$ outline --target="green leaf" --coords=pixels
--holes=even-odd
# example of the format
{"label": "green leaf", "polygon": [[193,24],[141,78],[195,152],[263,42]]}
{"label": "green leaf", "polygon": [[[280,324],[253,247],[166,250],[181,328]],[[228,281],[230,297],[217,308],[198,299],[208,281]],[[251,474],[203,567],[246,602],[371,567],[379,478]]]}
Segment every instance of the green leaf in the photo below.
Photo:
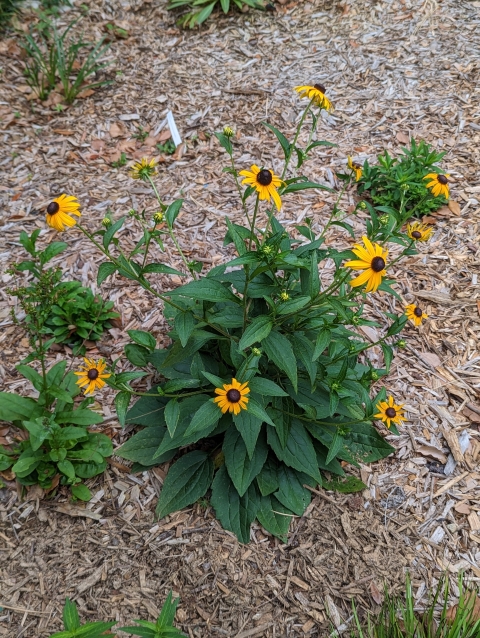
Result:
{"label": "green leaf", "polygon": [[217,423],[222,415],[221,411],[217,404],[213,402],[213,399],[209,399],[200,407],[193,417],[190,424],[185,433],[186,438],[187,437],[202,431],[207,430]]}
{"label": "green leaf", "polygon": [[286,542],[291,521],[293,517],[291,511],[287,508],[273,495],[266,495],[261,497],[259,508],[257,512],[257,519],[266,531],[279,538],[282,542]]}
{"label": "green leaf", "polygon": [[282,504],[298,516],[302,516],[305,510],[310,503],[311,499],[311,492],[302,486],[308,484],[314,487],[314,481],[307,475],[280,463],[278,470],[278,477],[279,489],[274,495]]}
{"label": "green leaf", "polygon": [[171,437],[173,437],[179,420],[180,414],[180,409],[178,400],[175,398],[169,401],[165,407],[165,411],[164,414],[167,427]]}
{"label": "green leaf", "polygon": [[326,191],[331,192],[335,192],[333,189],[322,184],[312,182],[308,181],[304,181],[290,184],[282,191],[282,195],[307,189],[317,189]]}
{"label": "green leaf", "polygon": [[84,485],[81,483],[71,487],[72,495],[78,499],[87,502],[92,498],[92,494],[90,490]]}
{"label": "green leaf", "polygon": [[285,158],[287,159],[290,153],[291,146],[289,142],[285,136],[277,129],[273,126],[263,121],[264,126],[265,126],[273,132],[277,138],[281,146],[284,153]]}
{"label": "green leaf", "polygon": [[323,489],[335,491],[342,493],[353,493],[361,491],[368,487],[359,479],[353,476],[349,476],[345,478],[335,477],[329,481],[323,480]]}
{"label": "green leaf", "polygon": [[257,440],[253,456],[250,458],[241,434],[233,424],[226,431],[222,449],[225,457],[225,464],[229,475],[236,488],[239,495],[243,496],[254,479],[258,474],[262,468],[266,460],[268,453],[268,448],[265,440],[265,436],[260,436]]}
{"label": "green leaf", "polygon": [[283,461],[287,465],[314,478],[320,484],[322,482],[317,463],[316,454],[309,433],[301,423],[297,419],[293,419],[287,439],[285,448],[282,447],[275,428],[267,427],[268,442],[279,460]]}
{"label": "green leaf", "polygon": [[5,421],[9,422],[29,419],[33,414],[37,407],[36,401],[16,394],[5,392],[0,392],[0,421]]}
{"label": "green leaf", "polygon": [[51,396],[65,403],[73,403],[73,399],[70,393],[56,385],[50,385],[48,388],[47,393]]}
{"label": "green leaf", "polygon": [[282,303],[278,308],[278,315],[284,315],[297,312],[305,306],[311,301],[310,296],[299,296]]}
{"label": "green leaf", "polygon": [[75,469],[73,465],[70,461],[65,459],[66,460],[60,461],[57,464],[59,471],[71,479],[75,479]]}
{"label": "green leaf", "polygon": [[115,406],[118,418],[120,423],[123,427],[125,426],[126,416],[131,397],[131,393],[127,391],[123,391],[118,393],[115,397]]}
{"label": "green leaf", "polygon": [[230,6],[230,0],[221,0],[221,7],[225,14],[228,13]]}
{"label": "green leaf", "polygon": [[168,274],[180,276],[184,277],[188,275],[183,272],[171,267],[164,264],[158,263],[153,263],[147,265],[143,270],[143,274],[159,273],[164,274]]}
{"label": "green leaf", "polygon": [[104,262],[100,264],[97,275],[97,285],[100,286],[105,280],[109,276],[113,274],[117,270],[117,266],[112,262],[108,261],[109,262]]}
{"label": "green leaf", "polygon": [[245,494],[241,498],[229,476],[225,465],[220,467],[214,479],[212,485],[211,503],[215,510],[217,517],[224,528],[234,533],[241,543],[248,543],[250,539],[250,528],[251,524],[255,518],[259,507],[259,496],[254,483],[252,483]]}
{"label": "green leaf", "polygon": [[216,0],[213,0],[215,1],[209,4],[200,11],[196,16],[195,22],[198,24],[202,23],[209,17],[213,10],[216,4]]}
{"label": "green leaf", "polygon": [[179,199],[170,204],[167,209],[165,213],[165,217],[168,224],[171,228],[180,212],[180,210],[183,204],[184,199]]}
{"label": "green leaf", "polygon": [[383,352],[386,372],[389,373],[392,360],[393,360],[393,348],[385,343],[380,343]]}
{"label": "green leaf", "polygon": [[263,340],[262,345],[268,358],[281,370],[285,372],[296,390],[297,386],[297,369],[296,360],[291,343],[283,334],[274,330],[269,334],[267,338]]}
{"label": "green leaf", "polygon": [[270,453],[266,461],[256,479],[258,486],[262,495],[265,496],[278,490],[279,485],[278,474],[278,469],[279,465],[274,456]]}
{"label": "green leaf", "polygon": [[281,398],[273,398],[272,407],[267,408],[267,412],[271,417],[275,425],[276,432],[281,444],[282,448],[285,448],[291,424],[291,416],[287,413],[293,411],[289,408],[289,404]]}
{"label": "green leaf", "polygon": [[124,443],[115,453],[119,457],[139,463],[144,466],[158,465],[171,459],[177,450],[169,450],[164,454],[155,458],[154,456],[165,435],[166,428],[162,426],[159,427],[148,427],[135,434]]}
{"label": "green leaf", "polygon": [[304,335],[298,332],[296,332],[293,336],[294,347],[297,358],[299,359],[305,368],[309,376],[312,387],[315,383],[317,372],[317,364],[313,361],[314,347],[311,341]]}
{"label": "green leaf", "polygon": [[35,389],[39,392],[43,391],[44,386],[44,382],[43,378],[36,370],[29,366],[20,364],[16,366],[17,370],[21,375],[31,382]]}
{"label": "green leaf", "polygon": [[49,430],[43,425],[41,417],[35,421],[24,421],[23,425],[27,430],[30,434],[30,444],[33,451],[38,450],[42,444],[47,438],[49,435]]}
{"label": "green leaf", "polygon": [[55,420],[57,424],[68,423],[83,426],[88,426],[98,424],[103,422],[103,416],[96,413],[88,409],[78,409],[74,411],[63,411],[55,414]]}
{"label": "green leaf", "polygon": [[156,343],[155,337],[149,333],[144,331],[136,330],[127,330],[129,337],[137,344],[145,348],[151,352],[155,349]]}
{"label": "green leaf", "polygon": [[242,352],[254,343],[261,342],[269,335],[273,326],[272,318],[262,315],[257,317],[248,325],[239,342],[237,351]]}
{"label": "green leaf", "polygon": [[63,620],[65,628],[70,631],[77,630],[80,626],[80,620],[76,605],[73,601],[72,603],[68,597],[67,597],[64,604],[63,613]]}
{"label": "green leaf", "polygon": [[257,440],[261,430],[262,420],[245,410],[243,410],[237,415],[233,416],[233,420],[236,427],[240,433],[243,439],[250,459],[253,457]]}
{"label": "green leaf", "polygon": [[178,312],[175,317],[175,321],[174,325],[182,346],[185,347],[195,327],[195,320],[192,312]]}
{"label": "green leaf", "polygon": [[[244,255],[246,252],[245,239],[239,233],[235,225],[227,218],[225,218],[228,230],[228,234],[233,242],[237,251],[240,256]],[[248,235],[250,234],[248,231]],[[231,150],[231,143],[230,148]]]}
{"label": "green leaf", "polygon": [[312,357],[312,361],[315,361],[324,351],[327,347],[331,341],[331,331],[327,328],[323,328],[318,332],[314,352]]}
{"label": "green leaf", "polygon": [[240,303],[240,300],[227,288],[219,282],[213,279],[204,278],[178,287],[178,288],[165,294],[171,297],[182,296],[198,300],[217,302],[231,302]]}
{"label": "green leaf", "polygon": [[320,282],[317,255],[315,251],[312,251],[310,258],[310,270],[309,293],[312,300],[318,296],[320,289]]}
{"label": "green leaf", "polygon": [[274,423],[268,414],[262,406],[258,402],[251,398],[250,397],[247,406],[247,411],[252,415],[263,422],[267,423],[272,426],[274,426]]}
{"label": "green leaf", "polygon": [[257,394],[268,397],[280,396],[288,396],[288,393],[282,389],[279,385],[269,379],[258,377],[253,377],[249,382],[249,387],[251,391]]}
{"label": "green leaf", "polygon": [[204,496],[212,481],[213,473],[213,463],[206,452],[197,450],[182,456],[170,469],[165,479],[155,513],[161,518],[172,512],[179,510],[193,503]]}
{"label": "green leaf", "polygon": [[26,456],[18,459],[16,463],[11,468],[14,473],[21,476],[25,476],[36,468],[40,462],[41,459],[35,456]]}
{"label": "green leaf", "polygon": [[326,460],[327,465],[336,457],[338,453],[342,448],[344,444],[344,437],[339,433],[339,429],[337,428],[334,434],[333,440],[331,446],[328,451],[328,454]]}
{"label": "green leaf", "polygon": [[123,225],[127,217],[124,216],[118,220],[107,229],[103,237],[103,245],[105,249],[107,249],[115,234]]}
{"label": "green leaf", "polygon": [[149,350],[143,347],[136,344],[127,344],[124,348],[125,355],[130,362],[134,365],[140,367],[146,367],[148,363],[147,358],[149,354]]}
{"label": "green leaf", "polygon": [[68,244],[64,242],[52,242],[47,246],[43,252],[39,253],[39,258],[42,265],[45,265],[49,261],[62,252],[68,248]]}

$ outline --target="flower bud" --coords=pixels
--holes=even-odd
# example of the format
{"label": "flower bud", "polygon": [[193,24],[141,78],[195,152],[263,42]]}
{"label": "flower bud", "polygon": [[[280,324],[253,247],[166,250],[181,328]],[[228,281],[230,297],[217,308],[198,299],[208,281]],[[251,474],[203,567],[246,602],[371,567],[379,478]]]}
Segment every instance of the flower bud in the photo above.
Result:
{"label": "flower bud", "polygon": [[291,298],[290,297],[287,292],[283,291],[282,291],[279,296],[281,301],[287,301]]}
{"label": "flower bud", "polygon": [[112,220],[108,217],[104,217],[102,221],[102,225],[106,228],[110,227],[112,223]]}
{"label": "flower bud", "polygon": [[358,207],[359,208],[363,210],[365,210],[367,209],[367,205],[365,201],[361,200],[363,201],[359,202]]}
{"label": "flower bud", "polygon": [[398,348],[404,349],[406,346],[407,345],[405,340],[401,339],[396,344]]}
{"label": "flower bud", "polygon": [[164,220],[164,216],[163,212],[159,211],[158,211],[154,213],[153,218],[153,219],[156,224],[162,223]]}
{"label": "flower bud", "polygon": [[262,352],[259,348],[254,347],[253,349],[252,347],[252,354],[255,356],[261,356]]}

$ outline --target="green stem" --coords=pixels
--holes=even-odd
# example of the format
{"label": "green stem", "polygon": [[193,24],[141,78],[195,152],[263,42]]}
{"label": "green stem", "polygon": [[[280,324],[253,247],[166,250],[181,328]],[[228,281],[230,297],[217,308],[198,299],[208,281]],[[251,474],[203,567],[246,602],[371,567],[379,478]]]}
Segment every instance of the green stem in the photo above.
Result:
{"label": "green stem", "polygon": [[302,126],[305,119],[312,106],[314,99],[312,99],[306,108],[297,126],[296,135],[295,133],[294,139],[289,149],[288,155],[287,155],[283,171],[281,177],[282,181],[284,180],[291,158],[297,143]]}
{"label": "green stem", "polygon": [[253,217],[252,222],[250,227],[251,229],[251,235],[252,235],[249,240],[249,245],[248,250],[251,251],[252,243],[253,236],[255,235],[255,225],[258,212],[259,202],[259,194],[257,194],[256,200]]}

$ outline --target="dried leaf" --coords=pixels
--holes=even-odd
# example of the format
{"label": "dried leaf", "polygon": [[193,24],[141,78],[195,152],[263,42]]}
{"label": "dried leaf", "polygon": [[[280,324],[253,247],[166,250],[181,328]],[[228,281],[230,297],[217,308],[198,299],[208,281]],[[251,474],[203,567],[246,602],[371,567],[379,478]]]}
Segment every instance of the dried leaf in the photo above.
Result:
{"label": "dried leaf", "polygon": [[380,605],[383,601],[384,597],[382,593],[381,593],[373,580],[370,583],[370,592],[372,597],[376,604]]}
{"label": "dried leaf", "polygon": [[469,504],[465,502],[461,502],[454,506],[455,511],[461,514],[469,515],[471,511]]}
{"label": "dried leaf", "polygon": [[410,140],[410,135],[399,131],[398,133],[397,131],[396,137],[399,142],[403,144],[408,144]]}
{"label": "dried leaf", "polygon": [[123,125],[120,125],[116,123],[112,123],[109,130],[110,136],[113,138],[122,137],[125,133],[125,129]]}
{"label": "dried leaf", "polygon": [[92,96],[94,94],[94,90],[90,89],[85,89],[78,93],[77,98],[82,99]]}
{"label": "dried leaf", "polygon": [[437,448],[431,445],[422,445],[417,448],[417,452],[424,456],[429,456],[435,459],[444,465],[447,461],[447,456]]}
{"label": "dried leaf", "polygon": [[[471,604],[472,597],[476,597],[475,603],[473,607],[471,620],[474,622],[480,620],[480,596],[476,596],[476,592],[472,591],[465,596],[466,600]],[[447,610],[446,615],[446,619],[448,623],[452,623],[455,619],[457,613],[458,605],[454,605]]]}
{"label": "dried leaf", "polygon": [[456,201],[450,199],[448,203],[448,207],[449,209],[454,215],[459,216],[461,215],[461,211],[460,206]]}

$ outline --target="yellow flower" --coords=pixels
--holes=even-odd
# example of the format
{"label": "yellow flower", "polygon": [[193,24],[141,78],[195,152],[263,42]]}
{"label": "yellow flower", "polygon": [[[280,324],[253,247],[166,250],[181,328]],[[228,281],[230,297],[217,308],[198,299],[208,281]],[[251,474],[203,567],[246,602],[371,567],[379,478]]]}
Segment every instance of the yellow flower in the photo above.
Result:
{"label": "yellow flower", "polygon": [[350,169],[355,173],[355,177],[356,181],[359,181],[362,175],[363,171],[361,165],[357,163],[352,161],[352,159],[349,155],[347,164]]}
{"label": "yellow flower", "polygon": [[105,384],[104,379],[110,378],[111,374],[103,374],[106,367],[105,361],[101,358],[97,363],[92,359],[84,358],[85,365],[79,372],[75,372],[76,375],[80,377],[76,383],[81,387],[87,386],[85,391],[85,395],[93,394],[96,389],[101,389]]}
{"label": "yellow flower", "polygon": [[313,102],[315,105],[330,112],[334,110],[333,106],[329,99],[325,95],[325,87],[321,84],[316,84],[312,86],[308,85],[295,87],[295,89],[301,98],[307,98],[314,101]]}
{"label": "yellow flower", "polygon": [[223,130],[223,134],[228,138],[230,138],[234,136],[234,131],[231,127],[227,126],[225,126]]}
{"label": "yellow flower", "polygon": [[287,301],[291,298],[290,297],[287,292],[283,291],[282,291],[279,296],[281,301]]}
{"label": "yellow flower", "polygon": [[444,195],[448,200],[449,196],[449,191],[448,180],[449,174],[443,174],[431,173],[422,178],[432,180],[425,185],[432,190],[432,194],[436,197],[442,195]]}
{"label": "yellow flower", "polygon": [[367,282],[366,292],[375,292],[381,283],[382,277],[386,275],[386,259],[388,255],[388,251],[384,251],[380,245],[376,244],[373,245],[367,237],[363,235],[362,239],[366,247],[356,244],[352,250],[359,259],[346,262],[343,266],[358,270],[363,270],[365,271],[349,282],[352,287],[360,286]]}
{"label": "yellow flower", "polygon": [[410,304],[405,307],[405,313],[408,319],[410,319],[417,326],[421,325],[423,319],[428,318],[428,315],[422,311],[423,310],[414,304]]}
{"label": "yellow flower", "polygon": [[148,177],[156,173],[156,160],[154,159],[149,160],[146,158],[142,158],[140,162],[135,162],[131,168],[130,172],[130,176],[134,179],[140,179],[145,181]]}
{"label": "yellow flower", "polygon": [[407,234],[411,239],[415,241],[426,242],[430,237],[433,231],[433,227],[421,223],[417,221],[412,224],[407,224]]}
{"label": "yellow flower", "polygon": [[258,191],[260,200],[269,200],[272,198],[277,208],[280,209],[282,205],[281,203],[281,199],[276,189],[284,184],[281,179],[275,175],[273,171],[264,168],[260,169],[257,165],[252,165],[250,171],[246,170],[240,171],[240,175],[245,177],[242,183],[252,186]]}
{"label": "yellow flower", "polygon": [[396,405],[392,396],[390,396],[387,401],[380,402],[376,407],[379,411],[374,417],[380,419],[385,423],[387,428],[390,428],[392,423],[400,425],[406,420],[404,416],[403,405]]}
{"label": "yellow flower", "polygon": [[68,196],[63,194],[52,201],[46,208],[46,218],[47,224],[58,231],[64,231],[66,227],[72,227],[76,224],[76,220],[70,216],[72,215],[81,216],[79,211],[80,205],[77,199],[73,196]]}
{"label": "yellow flower", "polygon": [[232,384],[223,384],[223,388],[216,388],[215,393],[219,396],[214,399],[215,404],[216,402],[224,415],[228,411],[235,415],[239,414],[242,409],[246,409],[249,400],[246,395],[251,391],[248,387],[248,382],[241,384],[234,378],[232,378]]}

